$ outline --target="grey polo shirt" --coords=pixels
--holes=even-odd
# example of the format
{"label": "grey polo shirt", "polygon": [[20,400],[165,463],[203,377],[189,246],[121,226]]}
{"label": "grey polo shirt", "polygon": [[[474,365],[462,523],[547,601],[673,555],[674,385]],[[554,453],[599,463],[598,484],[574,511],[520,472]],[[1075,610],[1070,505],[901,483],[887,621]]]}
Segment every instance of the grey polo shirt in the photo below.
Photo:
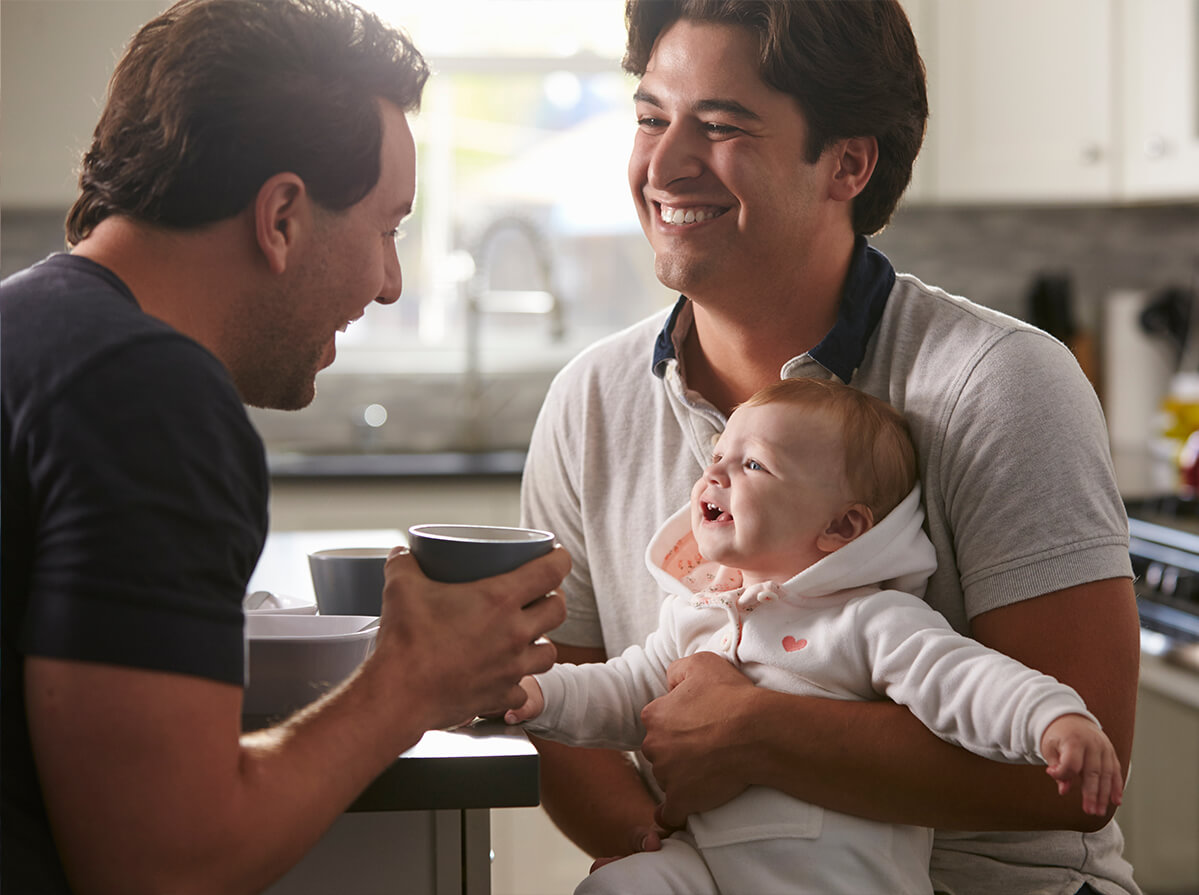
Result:
{"label": "grey polo shirt", "polygon": [[[1125,512],[1116,486],[1100,404],[1067,347],[1040,330],[894,271],[885,256],[858,240],[837,319],[822,343],[786,362],[779,376],[837,377],[891,403],[908,417],[919,457],[928,527],[939,561],[924,598],[965,634],[972,618],[988,610],[1086,582],[1131,575]],[[675,306],[589,347],[555,378],[535,428],[522,487],[523,523],[554,531],[575,560],[567,582],[568,618],[552,638],[566,644],[604,648],[609,656],[644,640],[656,624],[661,596],[643,565],[645,547],[658,525],[686,501],[726,418],[685,383],[677,349],[692,323],[690,303],[682,297]],[[1097,833],[957,834],[939,830],[932,871],[939,890],[957,893],[1074,892],[1086,881],[1105,893],[1137,892],[1115,823]]]}

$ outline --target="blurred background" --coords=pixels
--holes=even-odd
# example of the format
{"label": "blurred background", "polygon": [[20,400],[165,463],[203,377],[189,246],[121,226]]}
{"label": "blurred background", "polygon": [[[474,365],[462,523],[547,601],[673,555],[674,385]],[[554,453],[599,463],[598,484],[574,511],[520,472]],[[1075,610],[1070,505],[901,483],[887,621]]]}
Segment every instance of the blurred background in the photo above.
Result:
{"label": "blurred background", "polygon": [[[408,30],[434,67],[420,114],[412,119],[418,143],[418,203],[399,246],[406,290],[397,307],[373,307],[340,341],[338,362],[321,376],[316,404],[301,414],[254,412],[278,475],[432,470],[457,453],[456,468],[517,469],[547,378],[583,346],[674,300],[657,282],[628,194],[624,167],[633,133],[632,79],[619,70],[624,38],[622,0],[370,0],[365,5]],[[1151,418],[1177,369],[1178,315],[1158,314],[1153,332],[1138,321],[1144,307],[1191,295],[1199,266],[1199,92],[1196,88],[1197,0],[907,1],[929,71],[932,116],[913,186],[893,224],[874,241],[899,268],[975,301],[1038,322],[1073,346],[1106,402],[1116,444],[1145,452],[1158,421]],[[4,154],[0,155],[0,272],[7,274],[62,246],[62,216],[74,197],[76,162],[87,143],[114,59],[137,26],[167,5],[159,0],[4,0],[0,17]]]}
{"label": "blurred background", "polygon": [[[664,302],[625,187],[624,163],[633,132],[631,82],[619,68],[623,37],[622,5],[612,0],[441,3],[377,0],[366,5],[409,31],[434,68],[419,114],[411,119],[418,144],[418,202],[398,247],[405,274],[405,291],[397,306],[375,306],[339,340],[339,362],[320,377],[318,401],[304,414],[254,412],[278,468],[309,470],[315,456],[521,452],[550,375],[585,344],[646,314]],[[4,154],[0,162],[0,202],[3,212],[3,272],[8,273],[62,246],[62,214],[74,197],[76,163],[88,140],[114,59],[136,27],[168,4],[157,0],[5,0],[3,11]]]}
{"label": "blurred background", "polygon": [[[420,114],[411,119],[418,144],[418,201],[399,246],[406,288],[398,305],[373,308],[340,339],[337,363],[320,374],[315,404],[299,413],[252,412],[266,441],[273,479],[272,530],[395,529],[430,521],[512,524],[518,519],[519,476],[537,408],[553,374],[582,347],[674,301],[658,282],[628,194],[624,168],[633,133],[632,79],[619,70],[624,41],[623,0],[370,0],[363,4],[408,30],[433,67]],[[1183,493],[1182,448],[1199,423],[1199,316],[1191,313],[1199,267],[1199,0],[906,0],[929,73],[931,124],[912,187],[893,223],[874,241],[902,272],[1045,327],[1072,347],[1103,400],[1122,488],[1130,501]],[[167,5],[159,0],[2,0],[0,11],[0,273],[7,275],[63,247],[62,220],[75,195],[76,164],[90,137],[113,64],[133,31]],[[1179,678],[1145,667],[1131,798],[1120,814],[1141,884],[1151,894],[1199,891],[1199,673]],[[522,895],[569,890],[588,864],[532,810],[495,812],[494,891]]]}

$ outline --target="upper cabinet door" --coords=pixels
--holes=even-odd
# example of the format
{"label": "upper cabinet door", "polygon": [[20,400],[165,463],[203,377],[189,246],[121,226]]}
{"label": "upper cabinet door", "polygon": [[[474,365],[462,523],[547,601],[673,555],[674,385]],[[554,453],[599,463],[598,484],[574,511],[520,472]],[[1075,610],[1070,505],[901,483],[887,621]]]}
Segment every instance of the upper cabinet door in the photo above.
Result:
{"label": "upper cabinet door", "polygon": [[1120,39],[1123,52],[1120,99],[1123,160],[1119,197],[1129,199],[1163,199],[1199,196],[1199,0],[1124,0],[1119,11]]}
{"label": "upper cabinet door", "polygon": [[[930,201],[935,199],[933,179],[931,173],[935,152],[930,146],[930,136],[926,132],[926,138],[921,150],[916,159],[910,184],[904,196],[905,201],[917,203]],[[918,49],[927,66],[929,61],[928,54],[934,42],[932,30],[932,0],[900,0],[908,17],[917,42]],[[933,104],[936,87],[930,75],[927,84],[930,108]]]}
{"label": "upper cabinet door", "polygon": [[942,0],[933,4],[933,35],[924,50],[933,90],[928,142],[931,157],[921,173],[938,202],[1060,202],[1111,198],[1115,188],[1113,48],[1113,0]]}

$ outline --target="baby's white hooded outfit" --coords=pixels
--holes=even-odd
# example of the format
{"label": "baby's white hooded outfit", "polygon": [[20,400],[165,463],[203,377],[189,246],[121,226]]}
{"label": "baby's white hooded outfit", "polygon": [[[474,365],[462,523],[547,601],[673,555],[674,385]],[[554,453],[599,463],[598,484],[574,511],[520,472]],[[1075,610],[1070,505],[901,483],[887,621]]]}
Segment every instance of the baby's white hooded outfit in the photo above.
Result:
{"label": "baby's white hooded outfit", "polygon": [[[1094,719],[1074,690],[960,634],[918,597],[936,564],[934,550],[923,530],[919,485],[893,511],[863,535],[784,582],[741,586],[740,572],[703,559],[690,531],[690,507],[682,508],[662,525],[646,551],[650,573],[666,592],[657,629],[645,642],[602,664],[560,665],[537,677],[545,698],[545,711],[525,725],[536,735],[579,746],[637,750],[644,735],[640,708],[667,692],[667,668],[675,659],[703,650],[719,653],[757,685],[790,693],[849,700],[889,699],[906,706],[937,735],[985,757],[1007,762],[1044,763],[1038,745],[1049,722],[1072,712]],[[724,806],[690,817],[686,832],[671,837],[663,851],[631,856],[601,868],[582,883],[576,893],[770,895],[774,893],[825,895],[902,895],[932,892],[928,869],[933,834],[929,828],[878,823],[823,809],[769,788],[753,786]]]}

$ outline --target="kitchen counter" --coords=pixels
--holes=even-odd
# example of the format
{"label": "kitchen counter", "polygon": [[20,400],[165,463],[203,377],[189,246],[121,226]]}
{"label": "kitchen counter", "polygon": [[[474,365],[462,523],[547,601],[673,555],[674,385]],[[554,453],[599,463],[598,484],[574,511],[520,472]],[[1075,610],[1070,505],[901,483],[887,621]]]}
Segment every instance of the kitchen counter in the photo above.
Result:
{"label": "kitchen counter", "polygon": [[520,477],[525,461],[525,452],[512,450],[477,452],[302,454],[296,453],[268,453],[268,469],[273,480],[375,478]]}
{"label": "kitchen counter", "polygon": [[[1199,670],[1171,655],[1162,656],[1154,655],[1143,648],[1141,657],[1139,682],[1141,686],[1171,700],[1180,706],[1199,713]],[[1193,651],[1188,655],[1194,655]]]}

